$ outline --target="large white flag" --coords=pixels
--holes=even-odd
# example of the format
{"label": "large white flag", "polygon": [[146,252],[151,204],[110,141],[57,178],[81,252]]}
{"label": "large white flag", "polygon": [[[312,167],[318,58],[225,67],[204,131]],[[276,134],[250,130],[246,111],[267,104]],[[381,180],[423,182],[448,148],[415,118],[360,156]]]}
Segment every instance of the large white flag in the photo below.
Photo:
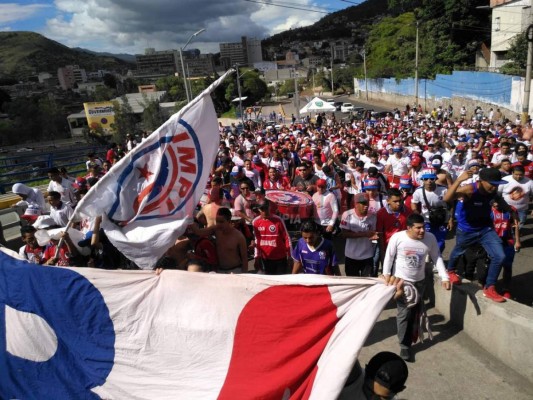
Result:
{"label": "large white flag", "polygon": [[0,253],[0,399],[185,399],[189,400],[230,399],[335,399],[341,390],[363,344],[380,313],[393,294],[394,288],[383,284],[377,279],[328,277],[315,275],[272,276],[208,274],[166,270],[159,276],[147,271],[111,271],[82,268],[43,267],[16,260]]}
{"label": "large white flag", "polygon": [[219,141],[218,124],[215,110],[210,94],[232,70],[231,69],[179,112],[174,115],[116,165],[90,190],[77,206],[76,212],[92,217],[103,216],[102,227],[110,240],[120,251],[142,268],[151,268],[162,255],[184,231],[188,221],[200,199],[217,152]]}

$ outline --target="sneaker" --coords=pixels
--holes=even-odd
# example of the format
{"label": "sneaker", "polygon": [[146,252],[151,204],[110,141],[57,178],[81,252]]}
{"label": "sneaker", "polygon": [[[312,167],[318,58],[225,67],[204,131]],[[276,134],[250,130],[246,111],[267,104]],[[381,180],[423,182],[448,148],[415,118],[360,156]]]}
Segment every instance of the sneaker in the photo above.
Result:
{"label": "sneaker", "polygon": [[401,348],[400,352],[400,356],[403,360],[407,361],[411,361],[411,353],[410,348]]}
{"label": "sneaker", "polygon": [[458,275],[457,275],[455,271],[448,271],[449,280],[452,285],[461,285],[462,281],[461,277]]}
{"label": "sneaker", "polygon": [[484,297],[486,297],[494,301],[499,303],[504,302],[507,300],[497,292],[495,287],[496,286],[492,285],[487,288],[483,289],[483,293]]}
{"label": "sneaker", "polygon": [[504,291],[502,295],[502,297],[504,297],[506,299],[511,299],[512,297],[511,298],[511,293],[509,291],[505,290]]}

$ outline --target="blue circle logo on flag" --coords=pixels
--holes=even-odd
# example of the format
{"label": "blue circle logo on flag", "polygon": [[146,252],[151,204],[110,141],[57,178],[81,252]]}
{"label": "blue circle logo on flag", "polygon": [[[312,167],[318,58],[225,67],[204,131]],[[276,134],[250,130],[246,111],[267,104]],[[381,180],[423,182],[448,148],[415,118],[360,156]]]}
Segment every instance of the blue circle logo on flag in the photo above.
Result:
{"label": "blue circle logo on flag", "polygon": [[196,133],[190,125],[181,119],[178,124],[167,124],[160,128],[160,134],[152,139],[154,143],[148,143],[136,152],[118,177],[115,191],[116,199],[108,214],[111,219],[127,224],[135,220],[147,220],[171,216],[182,210],[194,193],[202,174],[203,166],[203,157],[199,140]]}
{"label": "blue circle logo on flag", "polygon": [[321,107],[323,106],[323,102],[321,101],[316,101],[315,104],[317,107]]}

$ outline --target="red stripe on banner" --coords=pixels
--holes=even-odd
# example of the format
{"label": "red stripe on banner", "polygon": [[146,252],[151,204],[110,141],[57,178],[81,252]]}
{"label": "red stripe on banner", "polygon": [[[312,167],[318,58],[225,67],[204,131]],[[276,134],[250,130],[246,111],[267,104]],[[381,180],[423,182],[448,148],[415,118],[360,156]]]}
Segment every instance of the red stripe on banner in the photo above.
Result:
{"label": "red stripe on banner", "polygon": [[240,315],[237,323],[232,354],[227,376],[218,398],[232,400],[240,398],[244,399],[263,398],[281,399],[286,390],[290,391],[291,399],[308,399],[318,370],[317,363],[327,344],[338,321],[336,305],[332,301],[328,286],[303,286],[287,285],[271,287],[254,296],[246,305]]}

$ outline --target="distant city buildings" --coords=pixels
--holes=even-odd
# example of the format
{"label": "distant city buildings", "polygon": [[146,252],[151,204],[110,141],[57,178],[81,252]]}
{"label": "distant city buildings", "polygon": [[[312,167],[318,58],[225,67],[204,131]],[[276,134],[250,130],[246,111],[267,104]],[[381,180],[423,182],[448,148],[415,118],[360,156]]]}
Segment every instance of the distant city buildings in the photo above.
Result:
{"label": "distant city buildings", "polygon": [[[150,48],[145,50],[145,54],[136,56],[137,69],[133,72],[133,76],[139,78],[151,78],[155,79],[160,77],[177,74],[182,75],[181,59],[178,50],[156,51]],[[198,49],[192,49],[182,52],[185,70],[186,75],[190,77],[199,77],[213,74],[214,68],[213,56],[210,54],[201,54]]]}
{"label": "distant city buildings", "polygon": [[226,43],[219,43],[220,53],[220,61],[225,70],[237,64],[241,66],[252,66],[256,63],[259,63],[263,61],[261,42],[259,39],[242,36],[240,42]]}
{"label": "distant city buildings", "polygon": [[68,66],[58,68],[57,74],[59,83],[62,89],[65,90],[72,89],[78,83],[82,83],[87,82],[87,75],[85,69],[80,68],[78,65],[66,65]]}

